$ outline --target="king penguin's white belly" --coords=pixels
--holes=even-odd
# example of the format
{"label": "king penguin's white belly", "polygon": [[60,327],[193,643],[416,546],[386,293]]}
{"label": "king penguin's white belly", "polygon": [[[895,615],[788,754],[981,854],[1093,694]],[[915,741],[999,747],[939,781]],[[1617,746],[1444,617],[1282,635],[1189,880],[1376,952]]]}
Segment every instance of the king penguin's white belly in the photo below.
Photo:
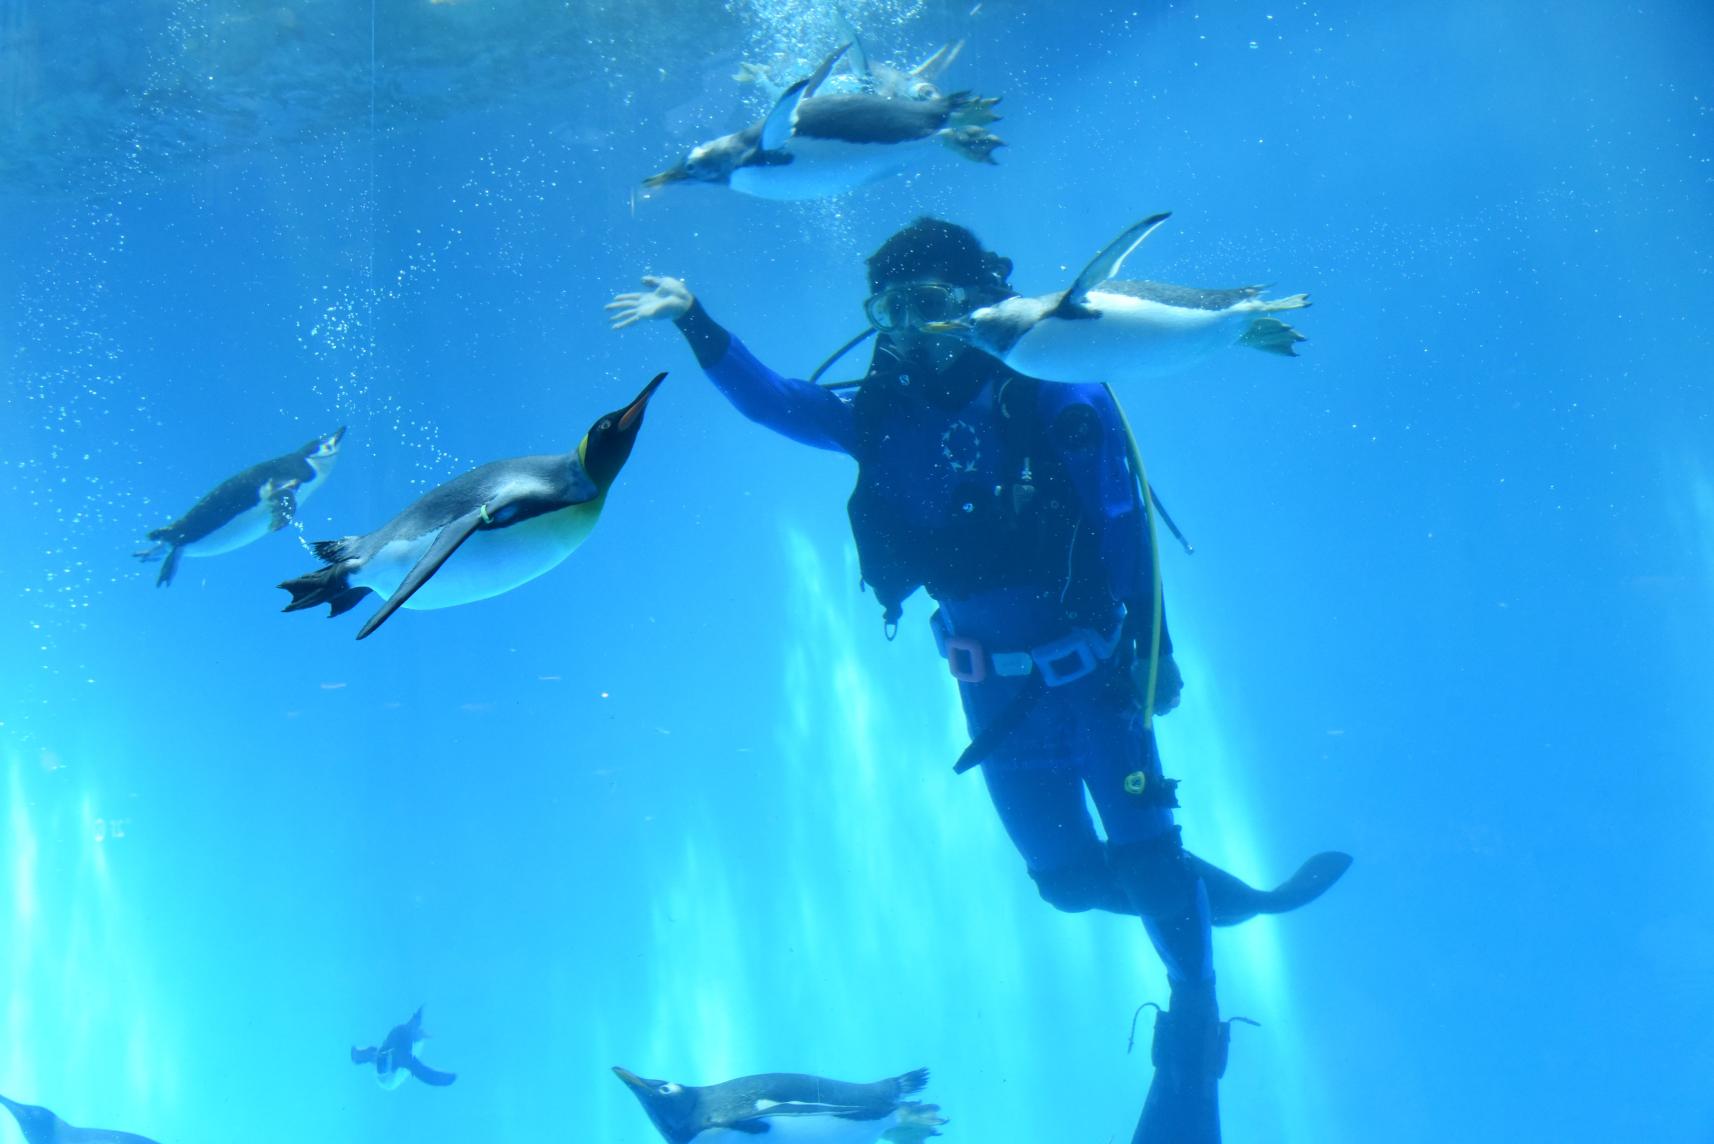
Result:
{"label": "king penguin's white belly", "polygon": [[935,137],[900,143],[851,143],[835,140],[793,136],[786,147],[793,158],[790,163],[739,168],[730,175],[730,187],[742,193],[771,200],[790,201],[817,199],[839,195],[899,172],[928,158],[931,152],[945,150]]}
{"label": "king penguin's white belly", "polygon": [[[474,533],[403,606],[408,609],[429,610],[473,602],[502,594],[546,573],[564,561],[587,538],[600,512],[597,506],[584,503],[535,517],[523,523]],[[350,576],[350,583],[371,588],[384,599],[389,598],[439,535],[439,529],[409,541],[392,541]]]}
{"label": "king penguin's white belly", "polygon": [[253,542],[271,531],[273,512],[271,504],[264,502],[252,507],[201,539],[179,547],[183,554],[194,557],[210,557],[230,552]]}
{"label": "king penguin's white belly", "polygon": [[1255,319],[1253,314],[1238,310],[1214,311],[1183,308],[1096,290],[1088,294],[1088,304],[1102,315],[1096,320],[1045,319],[1033,327],[1006,353],[1005,362],[1020,373],[1046,380],[1087,383],[1129,381],[1156,378],[1179,372],[1233,345]]}
{"label": "king penguin's white belly", "polygon": [[[879,1139],[882,1133],[898,1124],[898,1113],[894,1112],[875,1120],[852,1120],[829,1116],[775,1116],[767,1119],[768,1129],[765,1138],[772,1144],[871,1144]],[[695,1144],[755,1144],[759,1134],[750,1134],[719,1127],[694,1137]]]}

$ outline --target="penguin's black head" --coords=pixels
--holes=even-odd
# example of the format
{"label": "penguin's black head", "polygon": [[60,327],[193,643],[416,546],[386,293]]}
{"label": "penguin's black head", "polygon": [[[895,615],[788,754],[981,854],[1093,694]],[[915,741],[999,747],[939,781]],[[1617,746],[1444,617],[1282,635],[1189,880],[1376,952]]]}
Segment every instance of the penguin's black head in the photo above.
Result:
{"label": "penguin's black head", "polygon": [[641,1077],[619,1066],[614,1066],[613,1071],[637,1097],[651,1121],[667,1140],[677,1144],[691,1140],[703,1126],[700,1122],[700,1102],[695,1090],[674,1082]]}
{"label": "penguin's black head", "polygon": [[655,376],[630,404],[603,416],[593,424],[578,447],[578,455],[589,478],[603,494],[608,490],[629,458],[637,435],[642,425],[646,406],[656,390],[667,375],[663,372]]}
{"label": "penguin's black head", "polygon": [[4,1105],[14,1116],[25,1139],[33,1144],[38,1141],[46,1142],[57,1139],[58,1116],[46,1108],[21,1104],[0,1096],[0,1105]]}
{"label": "penguin's black head", "polygon": [[342,426],[330,434],[312,439],[300,448],[299,455],[305,458],[331,458],[337,455],[343,438],[346,432],[346,427]]}

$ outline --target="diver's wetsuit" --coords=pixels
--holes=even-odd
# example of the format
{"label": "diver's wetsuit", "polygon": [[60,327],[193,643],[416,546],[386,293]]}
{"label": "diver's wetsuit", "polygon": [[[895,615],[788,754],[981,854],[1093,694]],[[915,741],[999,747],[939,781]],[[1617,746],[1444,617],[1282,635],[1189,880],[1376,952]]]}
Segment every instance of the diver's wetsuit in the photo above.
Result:
{"label": "diver's wetsuit", "polygon": [[[866,579],[887,600],[874,569],[878,547],[930,553],[893,593],[897,600],[924,583],[939,605],[940,636],[975,642],[988,651],[1025,651],[1063,637],[1073,628],[1116,634],[1129,600],[1136,615],[1152,611],[1151,560],[1123,427],[1113,401],[1101,386],[1029,383],[988,356],[970,350],[935,380],[944,397],[927,402],[882,354],[855,402],[810,382],[778,376],[697,306],[677,321],[708,376],[744,416],[804,444],[848,454],[860,462],[859,485],[851,507]],[[1064,911],[1101,909],[1141,916],[1175,989],[1213,1010],[1209,901],[1201,879],[1185,860],[1155,746],[1131,681],[1132,642],[1126,638],[1112,655],[1084,678],[1042,690],[1020,723],[989,751],[982,768],[994,804],[1045,900]],[[973,738],[1010,706],[1030,677],[989,674],[980,682],[960,681],[960,694]],[[1020,452],[1041,503],[1024,524],[995,522],[1020,474],[1001,470]],[[1035,399],[1034,434],[1019,440],[1006,391]],[[1087,786],[1109,841],[1103,847],[1085,806]],[[1126,775],[1146,773],[1147,798],[1126,792]]]}

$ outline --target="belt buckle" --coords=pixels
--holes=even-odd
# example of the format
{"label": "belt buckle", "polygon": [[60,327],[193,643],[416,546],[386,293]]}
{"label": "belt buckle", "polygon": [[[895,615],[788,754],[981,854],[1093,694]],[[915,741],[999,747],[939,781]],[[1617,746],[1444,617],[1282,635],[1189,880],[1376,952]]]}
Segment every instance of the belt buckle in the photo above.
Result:
{"label": "belt buckle", "polygon": [[972,638],[959,636],[948,636],[945,640],[945,651],[950,673],[956,681],[975,684],[982,682],[987,678],[987,658],[980,642]]}
{"label": "belt buckle", "polygon": [[1086,637],[1079,631],[1031,650],[1032,659],[1041,672],[1046,686],[1055,687],[1077,681],[1092,673],[1100,661]]}

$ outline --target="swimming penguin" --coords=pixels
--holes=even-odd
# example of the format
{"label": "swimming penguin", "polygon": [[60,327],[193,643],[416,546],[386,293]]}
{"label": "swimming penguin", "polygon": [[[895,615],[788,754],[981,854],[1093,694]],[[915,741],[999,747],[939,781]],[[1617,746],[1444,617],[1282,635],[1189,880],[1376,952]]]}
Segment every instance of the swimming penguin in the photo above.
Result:
{"label": "swimming penguin", "polygon": [[20,1104],[0,1095],[0,1105],[4,1105],[13,1115],[27,1144],[157,1144],[153,1140],[136,1134],[119,1131],[75,1127],[62,1120],[47,1108]]}
{"label": "swimming penguin", "polygon": [[[922,100],[938,98],[942,94],[937,84],[941,75],[953,63],[964,47],[964,40],[947,43],[921,63],[906,71],[876,60],[867,52],[859,35],[842,13],[835,12],[834,17],[843,38],[849,41],[848,55],[849,73],[830,75],[821,88],[828,94],[851,92],[868,92],[895,99]],[[753,85],[765,93],[770,100],[777,100],[786,87],[773,81],[766,66],[742,62],[733,78],[740,83]]]}
{"label": "swimming penguin", "polygon": [[680,164],[644,180],[644,187],[654,188],[685,181],[727,185],[742,193],[773,200],[807,200],[837,195],[904,170],[938,152],[944,146],[973,161],[993,163],[992,153],[1003,142],[984,128],[997,119],[991,110],[996,101],[961,93],[911,101],[868,92],[816,96],[816,92],[848,45],[828,57],[812,76],[788,87],[765,119],[741,131],[698,145]]}
{"label": "swimming penguin", "polygon": [[292,594],[286,613],[327,603],[332,617],[350,610],[372,590],[386,601],[361,627],[357,639],[368,637],[398,608],[433,609],[468,603],[502,594],[552,570],[581,545],[596,524],[610,488],[629,457],[649,401],[666,374],[658,374],[629,405],[600,418],[571,453],[517,458],[486,464],[432,490],[375,532],[312,544],[312,549],[329,566],[278,585]]}
{"label": "swimming penguin", "polygon": [[380,1047],[352,1048],[350,1054],[352,1063],[357,1065],[374,1064],[378,1083],[384,1088],[393,1089],[402,1084],[407,1073],[432,1086],[443,1087],[456,1081],[456,1075],[431,1068],[416,1057],[416,1051],[427,1036],[422,1030],[422,1007],[419,1007],[409,1021],[390,1030]]}
{"label": "swimming penguin", "polygon": [[658,1131],[671,1144],[728,1144],[761,1136],[780,1144],[864,1144],[880,1140],[911,1144],[939,1135],[938,1126],[946,1123],[936,1105],[901,1100],[927,1086],[928,1073],[925,1068],[874,1083],[851,1083],[801,1074],[777,1073],[756,1075],[701,1087],[643,1078],[617,1066],[612,1070],[635,1094]]}
{"label": "swimming penguin", "polygon": [[1182,370],[1236,344],[1287,356],[1296,356],[1294,345],[1306,338],[1271,314],[1310,306],[1306,293],[1275,300],[1261,299],[1261,285],[1215,290],[1117,278],[1125,259],[1169,216],[1163,212],[1133,225],[1105,248],[1065,291],[1030,297],[1018,296],[974,311],[966,320],[925,324],[927,332],[962,334],[980,348],[1027,376],[1059,382],[1123,382],[1160,377]]}
{"label": "swimming penguin", "polygon": [[147,534],[154,546],[135,555],[146,562],[165,557],[156,587],[170,585],[182,555],[204,557],[228,553],[292,522],[298,507],[309,498],[332,469],[346,428],[342,427],[331,434],[310,441],[296,451],[253,466],[220,483],[174,523]]}

